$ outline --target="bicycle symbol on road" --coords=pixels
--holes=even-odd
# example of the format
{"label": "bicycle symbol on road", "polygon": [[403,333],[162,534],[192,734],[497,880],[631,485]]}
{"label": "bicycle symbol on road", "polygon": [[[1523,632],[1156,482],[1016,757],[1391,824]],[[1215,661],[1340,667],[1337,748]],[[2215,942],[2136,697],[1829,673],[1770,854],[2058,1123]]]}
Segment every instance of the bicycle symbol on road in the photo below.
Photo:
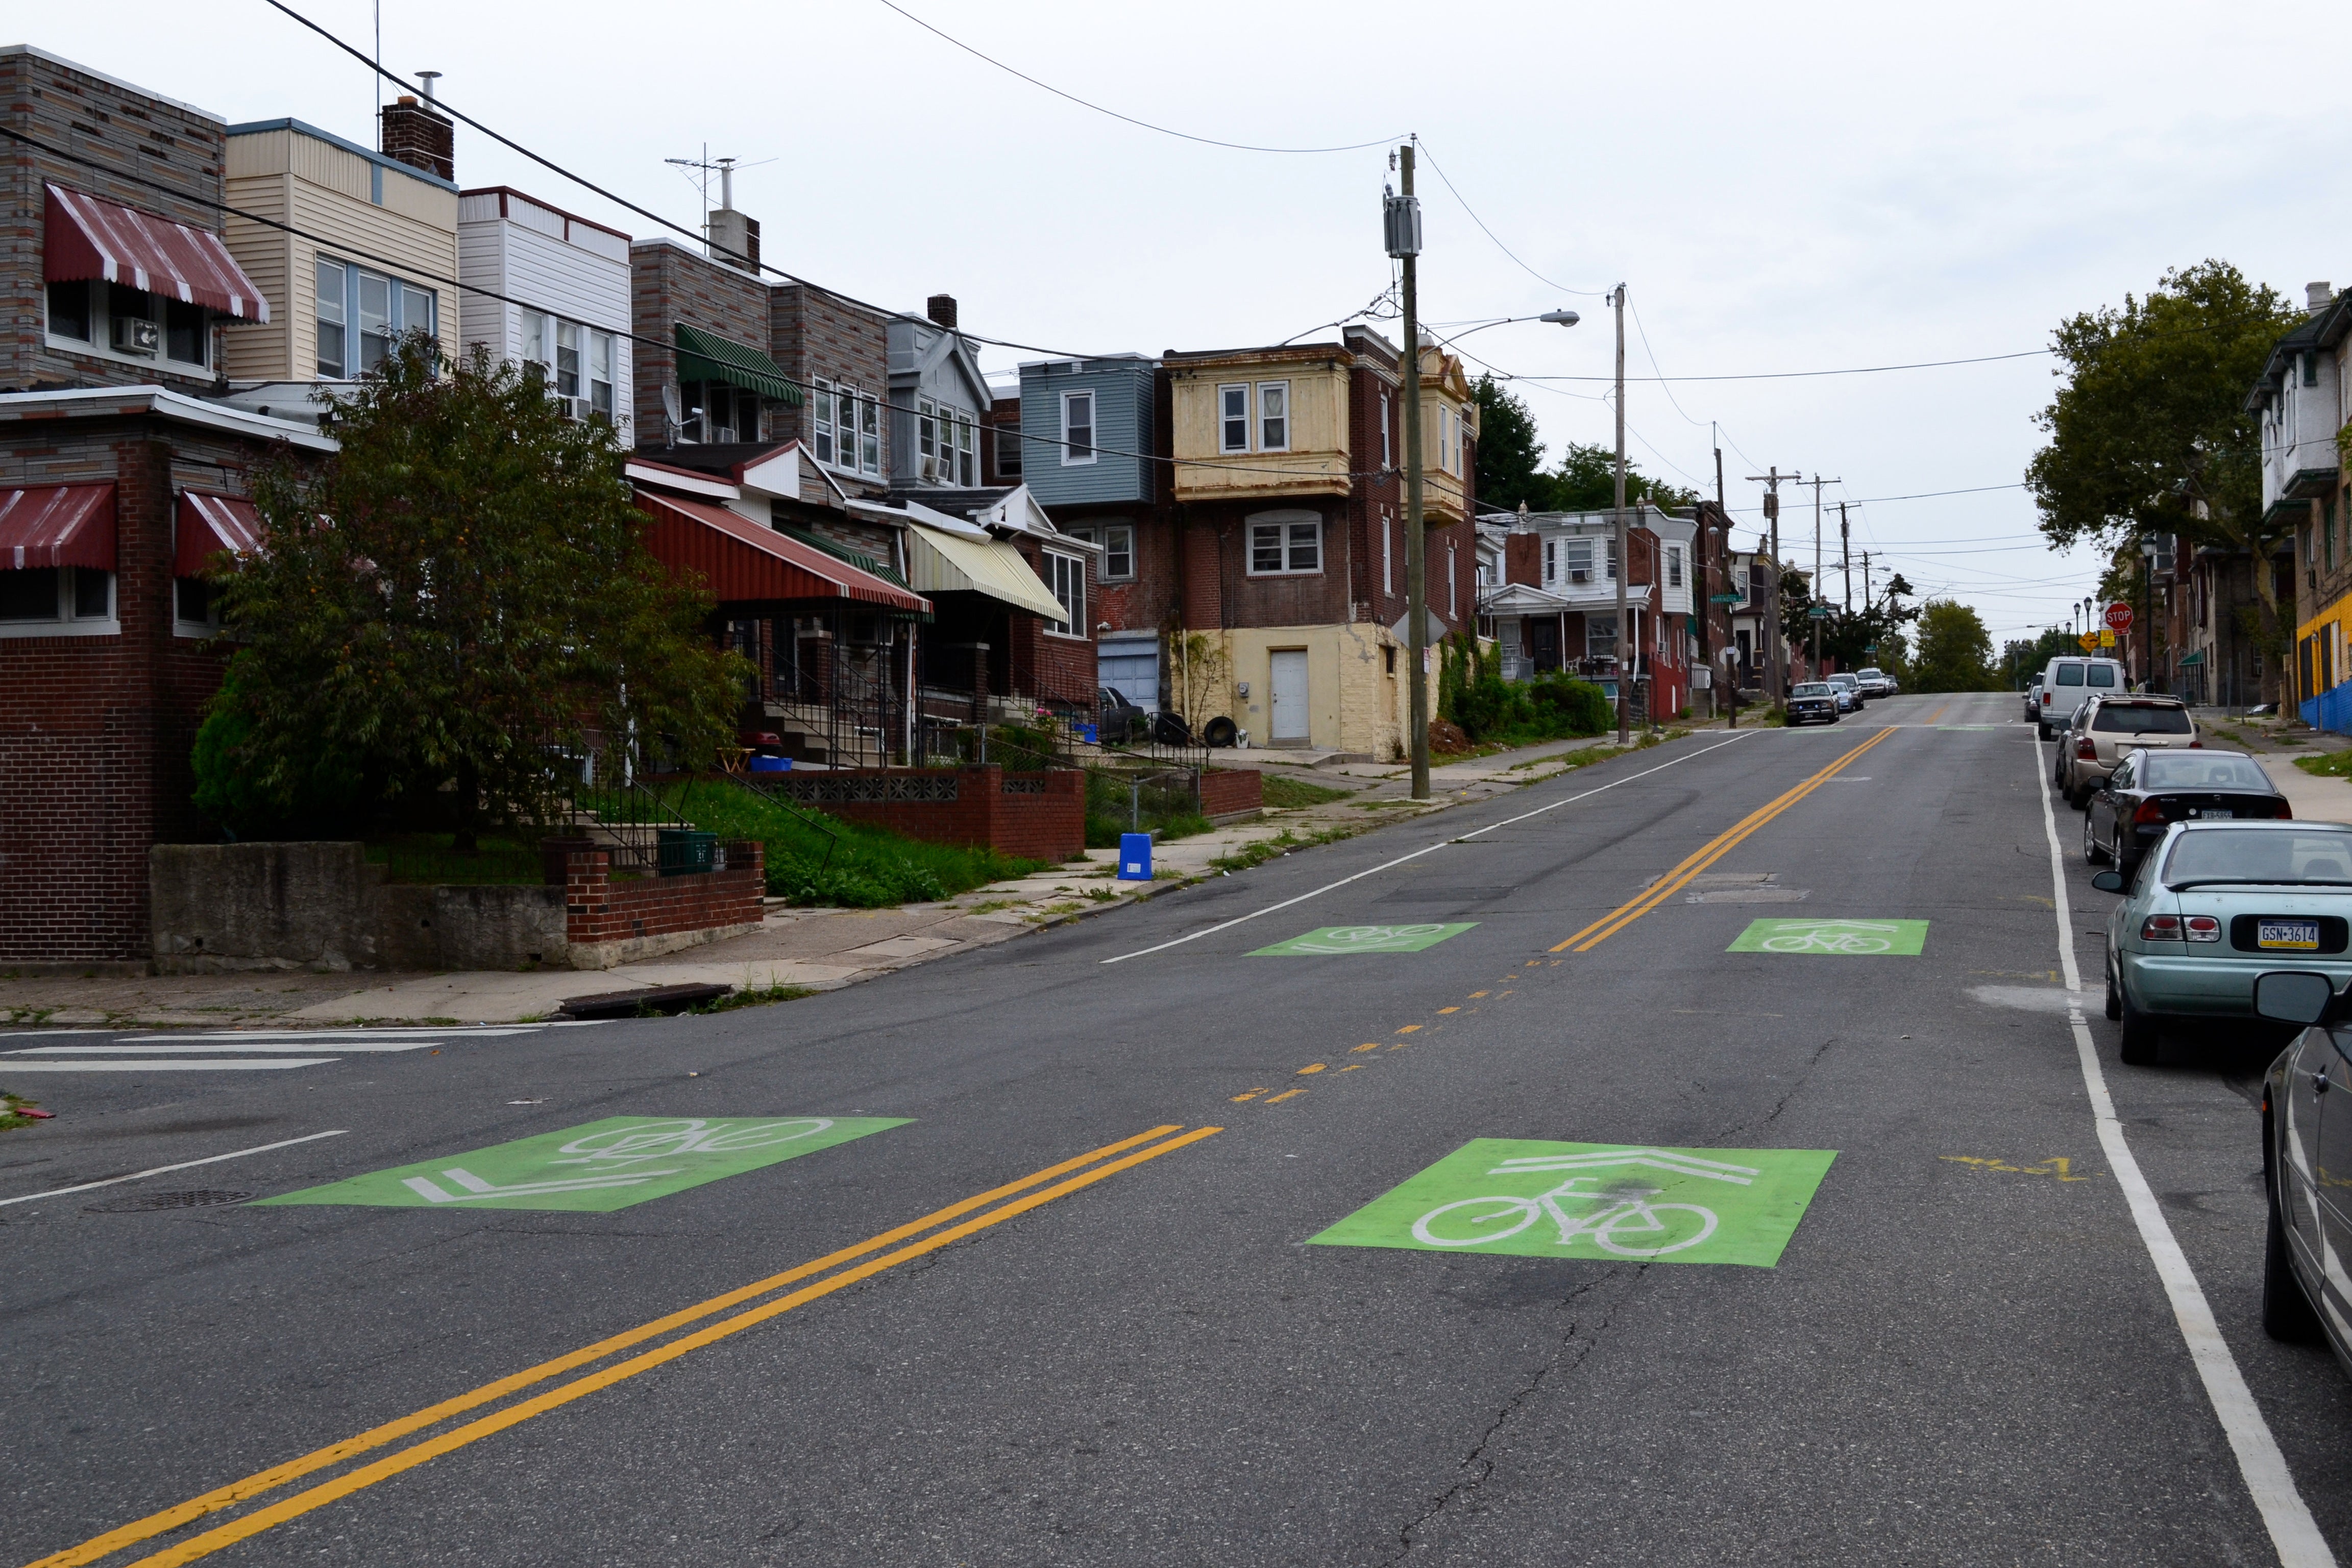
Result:
{"label": "bicycle symbol on road", "polygon": [[[1695,1203],[1650,1203],[1664,1188],[1623,1186],[1592,1191],[1579,1190],[1598,1183],[1600,1177],[1578,1174],[1531,1198],[1501,1194],[1466,1198],[1443,1205],[1422,1215],[1411,1227],[1413,1238],[1430,1247],[1464,1247],[1504,1240],[1549,1217],[1557,1226],[1559,1245],[1566,1248],[1587,1235],[1604,1251],[1629,1258],[1654,1258],[1700,1245],[1717,1230],[1717,1212]],[[1517,1176],[1533,1172],[1642,1165],[1744,1186],[1753,1184],[1760,1170],[1657,1149],[1633,1149],[1507,1159],[1486,1173]],[[1578,1215],[1562,1208],[1562,1200],[1597,1205]],[[1637,1238],[1645,1245],[1632,1245],[1621,1237]]]}
{"label": "bicycle symbol on road", "polygon": [[1890,952],[1901,927],[1893,922],[1853,921],[1826,921],[1811,922],[1783,921],[1777,931],[1764,940],[1762,948],[1772,952],[1881,953]]}
{"label": "bicycle symbol on road", "polygon": [[430,1175],[405,1176],[402,1184],[433,1204],[456,1203],[486,1198],[504,1199],[644,1185],[659,1178],[682,1174],[688,1167],[673,1163],[661,1169],[644,1169],[648,1162],[674,1162],[691,1155],[725,1155],[772,1146],[819,1134],[835,1125],[832,1118],[800,1118],[752,1122],[680,1118],[601,1129],[561,1145],[548,1166],[584,1166],[593,1173],[575,1177],[552,1177],[504,1184],[485,1180],[461,1166],[447,1166]]}
{"label": "bicycle symbol on road", "polygon": [[1391,925],[1358,925],[1319,929],[1257,951],[1249,956],[1309,956],[1375,953],[1409,953],[1422,951],[1470,929],[1475,922]]}

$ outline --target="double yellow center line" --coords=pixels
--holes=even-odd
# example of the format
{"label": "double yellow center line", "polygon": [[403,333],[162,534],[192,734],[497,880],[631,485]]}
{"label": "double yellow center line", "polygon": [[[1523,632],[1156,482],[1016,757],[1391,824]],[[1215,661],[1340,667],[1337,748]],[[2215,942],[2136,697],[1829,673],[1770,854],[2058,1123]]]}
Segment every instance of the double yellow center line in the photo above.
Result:
{"label": "double yellow center line", "polygon": [[1621,906],[1551,948],[1549,952],[1588,952],[1662,903],[1756,831],[1789,809],[1859,757],[1895,731],[1887,727],[1704,845],[1632,900]]}
{"label": "double yellow center line", "polygon": [[[764,1297],[757,1305],[396,1451],[138,1560],[128,1568],[154,1568],[189,1563],[500,1431],[681,1357],[846,1287],[1222,1131],[1213,1125],[1184,1130],[1172,1124],[1154,1128],[960,1201],[856,1244],[607,1338],[180,1503],[29,1564],[27,1568],[61,1568],[88,1563],[197,1521],[539,1384]],[[782,1288],[814,1279],[780,1296]]]}

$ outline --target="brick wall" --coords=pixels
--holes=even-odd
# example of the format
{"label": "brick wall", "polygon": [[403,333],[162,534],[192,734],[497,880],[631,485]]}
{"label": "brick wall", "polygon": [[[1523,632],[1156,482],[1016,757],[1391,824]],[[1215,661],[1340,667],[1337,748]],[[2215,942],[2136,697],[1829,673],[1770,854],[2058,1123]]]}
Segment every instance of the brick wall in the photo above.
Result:
{"label": "brick wall", "polygon": [[[887,393],[887,323],[886,318],[820,289],[788,284],[769,289],[769,340],[772,354],[791,377],[804,384],[821,378],[837,384],[849,384],[868,396],[881,398]],[[802,438],[814,454],[812,405],[772,409],[772,435],[774,439]],[[888,419],[885,418],[881,475],[889,473]]]}
{"label": "brick wall", "polygon": [[[635,428],[647,440],[666,429],[661,387],[676,383],[675,328],[680,321],[756,348],[770,342],[768,289],[752,275],[709,260],[672,240],[654,239],[635,242],[630,248],[633,331],[640,338],[633,352]],[[786,409],[770,403],[764,412],[771,421]]]}
{"label": "brick wall", "polygon": [[1084,776],[1076,770],[1007,773],[996,763],[958,770],[839,770],[775,782],[782,794],[843,819],[879,826],[909,837],[966,847],[990,847],[1009,855],[1056,863],[1076,857],[1085,847]]}
{"label": "brick wall", "polygon": [[[7,196],[0,205],[0,385],[11,391],[39,383],[60,386],[163,384],[185,392],[210,385],[210,376],[184,377],[150,363],[125,363],[96,355],[48,350],[45,343],[42,263],[47,181],[201,229],[219,233],[222,179],[226,123],[196,109],[152,97],[28,52],[0,53],[0,108],[13,129],[89,163],[69,162],[15,142],[0,148],[0,165],[7,169]],[[118,175],[132,174],[167,187],[162,190]]]}
{"label": "brick wall", "polygon": [[607,851],[574,851],[568,858],[565,891],[566,934],[574,968],[599,968],[668,952],[758,926],[761,922],[765,888],[762,846],[755,841],[730,841],[725,845],[727,869],[713,872],[615,881],[611,877]]}
{"label": "brick wall", "polygon": [[1215,769],[1202,773],[1200,779],[1201,805],[1203,815],[1213,817],[1239,812],[1257,810],[1263,808],[1263,774],[1257,770]]}
{"label": "brick wall", "polygon": [[[1087,613],[1076,637],[1048,633],[1042,618],[1020,613],[1009,616],[1009,648],[1003,657],[992,648],[992,660],[1007,658],[1013,691],[1046,701],[1060,700],[1092,707],[1097,688],[1097,665],[1093,624],[1102,618],[1096,612],[1100,593],[1098,555],[1078,548],[1066,552],[1084,562],[1085,596]],[[1043,583],[1044,546],[1033,537],[1023,534],[1012,542]]]}

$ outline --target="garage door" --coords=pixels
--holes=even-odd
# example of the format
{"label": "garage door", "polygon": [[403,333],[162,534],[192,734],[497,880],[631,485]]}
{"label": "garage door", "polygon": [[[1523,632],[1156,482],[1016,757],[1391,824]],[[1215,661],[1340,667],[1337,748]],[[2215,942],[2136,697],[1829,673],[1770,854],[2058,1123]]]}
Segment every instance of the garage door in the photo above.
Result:
{"label": "garage door", "polygon": [[1099,682],[1118,690],[1131,701],[1147,710],[1157,711],[1160,706],[1159,639],[1151,635],[1139,637],[1101,637],[1097,647]]}

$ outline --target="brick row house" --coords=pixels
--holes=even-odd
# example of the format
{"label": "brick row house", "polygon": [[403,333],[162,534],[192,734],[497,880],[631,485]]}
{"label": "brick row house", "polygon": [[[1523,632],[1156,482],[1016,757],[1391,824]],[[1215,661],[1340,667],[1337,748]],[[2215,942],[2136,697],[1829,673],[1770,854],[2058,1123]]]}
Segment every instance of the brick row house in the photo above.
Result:
{"label": "brick row house", "polygon": [[284,323],[284,302],[224,238],[219,206],[234,153],[226,120],[25,46],[0,52],[0,105],[23,141],[7,144],[6,332],[0,342],[0,968],[142,966],[150,949],[147,860],[152,843],[194,833],[189,755],[203,705],[218,685],[220,658],[205,642],[216,623],[198,573],[215,552],[251,544],[250,479],[258,467],[283,454],[317,454],[332,447],[310,426],[216,401],[245,333],[267,334]]}
{"label": "brick row house", "polygon": [[2264,521],[2292,540],[2292,616],[2295,627],[2295,649],[2289,669],[2302,718],[2317,728],[2352,732],[2352,668],[2347,668],[2347,637],[2352,637],[2352,495],[2336,435],[2352,420],[2346,387],[2352,384],[2352,298],[2335,293],[2326,283],[2313,283],[2306,293],[2307,316],[2275,348],[2248,402],[2263,419]]}
{"label": "brick row house", "polygon": [[[1691,707],[1694,686],[1712,689],[1703,639],[1706,584],[1723,535],[1720,527],[1644,503],[1629,509],[1625,625],[1621,628],[1617,607],[1619,561],[1613,513],[1520,513],[1502,539],[1504,580],[1487,595],[1481,611],[1498,644],[1506,679],[1529,679],[1559,671],[1594,679],[1614,701],[1620,679],[1631,672],[1635,712],[1670,717]],[[1715,647],[1731,643],[1727,617],[1716,629]]]}

